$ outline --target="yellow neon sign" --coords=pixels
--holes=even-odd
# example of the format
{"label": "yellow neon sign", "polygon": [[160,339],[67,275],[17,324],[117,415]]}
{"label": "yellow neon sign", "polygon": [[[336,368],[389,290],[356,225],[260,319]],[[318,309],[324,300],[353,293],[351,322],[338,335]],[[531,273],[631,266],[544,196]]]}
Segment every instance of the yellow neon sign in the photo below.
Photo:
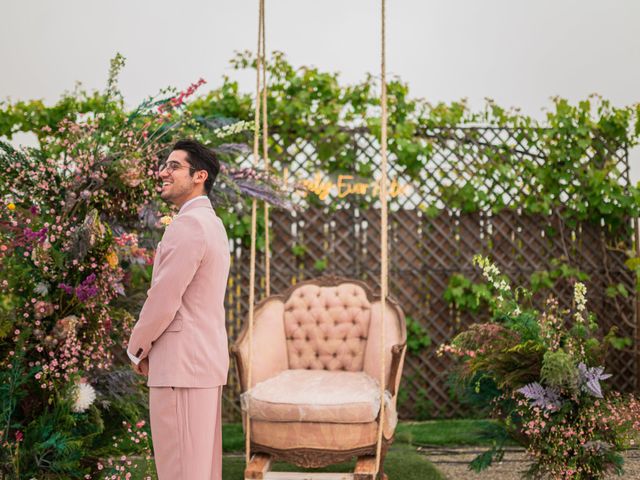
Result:
{"label": "yellow neon sign", "polygon": [[[332,194],[339,198],[345,198],[351,195],[378,197],[380,192],[380,181],[362,182],[357,180],[355,176],[343,174],[339,175],[335,181],[325,177],[322,172],[317,172],[310,178],[297,181],[307,191],[302,191],[300,195],[305,196],[309,192],[316,194],[323,201]],[[388,183],[388,195],[392,198],[408,194],[411,186],[407,184],[400,184],[397,179],[391,179]],[[284,175],[286,180],[289,172],[285,170]]]}

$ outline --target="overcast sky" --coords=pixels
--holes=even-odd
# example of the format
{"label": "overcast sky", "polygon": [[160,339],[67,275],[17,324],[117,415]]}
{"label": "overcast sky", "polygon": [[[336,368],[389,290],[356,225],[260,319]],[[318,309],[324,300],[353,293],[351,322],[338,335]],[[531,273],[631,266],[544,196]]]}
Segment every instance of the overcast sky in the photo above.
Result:
{"label": "overcast sky", "polygon": [[[551,96],[558,95],[577,101],[596,91],[619,106],[640,102],[640,0],[388,0],[388,72],[408,82],[413,96],[448,102],[466,97],[472,106],[479,107],[488,96],[503,106],[520,106],[525,113],[541,118]],[[201,0],[1,0],[0,61],[0,98],[17,100],[40,98],[52,103],[79,81],[88,89],[102,89],[106,83],[109,59],[118,51],[128,59],[119,84],[130,106],[168,84],[181,88],[203,76],[213,88],[225,73],[239,80],[245,91],[253,91],[254,75],[234,72],[228,65],[235,50],[256,49],[258,0],[209,1]],[[283,50],[294,65],[314,65],[324,70],[339,71],[344,82],[358,82],[369,72],[379,72],[379,0],[266,0],[267,50]],[[632,152],[632,174],[634,181],[640,180],[640,151]]]}

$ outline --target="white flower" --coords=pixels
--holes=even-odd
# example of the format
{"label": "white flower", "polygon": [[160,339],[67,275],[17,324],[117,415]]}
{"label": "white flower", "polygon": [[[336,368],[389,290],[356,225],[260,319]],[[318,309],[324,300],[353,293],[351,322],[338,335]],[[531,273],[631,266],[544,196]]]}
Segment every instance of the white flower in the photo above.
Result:
{"label": "white flower", "polygon": [[586,286],[580,282],[576,282],[574,289],[574,297],[576,308],[579,312],[583,312],[586,308]]}
{"label": "white flower", "polygon": [[578,323],[584,323],[586,320],[585,313],[586,315],[586,286],[580,282],[576,282],[574,289],[574,300],[576,308],[576,312],[574,315],[574,320]]}
{"label": "white flower", "polygon": [[49,286],[47,283],[43,282],[39,282],[34,289],[35,292],[43,296],[47,295],[49,291]]}
{"label": "white flower", "polygon": [[213,132],[217,138],[223,138],[243,131],[253,129],[254,121],[240,121],[235,123],[226,125],[222,127],[217,129]]}
{"label": "white flower", "polygon": [[78,382],[76,384],[74,404],[72,407],[73,412],[81,413],[87,410],[91,404],[95,401],[96,397],[96,393],[93,387],[89,384],[85,382]]}
{"label": "white flower", "polygon": [[501,273],[497,266],[491,262],[489,258],[479,255],[475,255],[473,259],[473,264],[480,266],[483,272],[483,275],[493,287],[501,292],[508,292],[512,289],[506,280],[499,278],[501,277]]}

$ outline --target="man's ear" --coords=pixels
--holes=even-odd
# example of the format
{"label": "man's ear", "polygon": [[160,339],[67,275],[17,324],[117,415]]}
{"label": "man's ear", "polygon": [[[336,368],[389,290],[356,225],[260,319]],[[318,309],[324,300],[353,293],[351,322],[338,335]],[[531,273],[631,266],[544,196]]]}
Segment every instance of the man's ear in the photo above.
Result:
{"label": "man's ear", "polygon": [[196,178],[195,176],[196,183],[203,183],[207,180],[208,176],[208,172],[205,170],[200,170],[196,172]]}

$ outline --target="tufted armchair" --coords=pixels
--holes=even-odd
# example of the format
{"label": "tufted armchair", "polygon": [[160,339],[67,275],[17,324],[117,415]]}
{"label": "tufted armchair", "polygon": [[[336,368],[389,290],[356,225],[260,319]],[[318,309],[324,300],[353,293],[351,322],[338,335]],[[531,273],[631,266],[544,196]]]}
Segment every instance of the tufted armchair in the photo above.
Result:
{"label": "tufted armchair", "polygon": [[[273,295],[257,305],[254,315],[252,384],[247,386],[248,348],[248,325],[244,327],[232,349],[237,365],[242,391],[243,426],[246,425],[246,412],[250,412],[252,453],[262,452],[303,467],[318,467],[347,460],[355,456],[375,455],[380,406],[379,379],[380,375],[381,307],[379,297],[374,296],[368,286],[360,281],[334,277],[325,277],[299,283],[280,295]],[[394,300],[388,298],[386,304],[385,413],[383,421],[383,455],[391,442],[397,421],[396,402],[406,346],[406,328],[403,312]]]}

